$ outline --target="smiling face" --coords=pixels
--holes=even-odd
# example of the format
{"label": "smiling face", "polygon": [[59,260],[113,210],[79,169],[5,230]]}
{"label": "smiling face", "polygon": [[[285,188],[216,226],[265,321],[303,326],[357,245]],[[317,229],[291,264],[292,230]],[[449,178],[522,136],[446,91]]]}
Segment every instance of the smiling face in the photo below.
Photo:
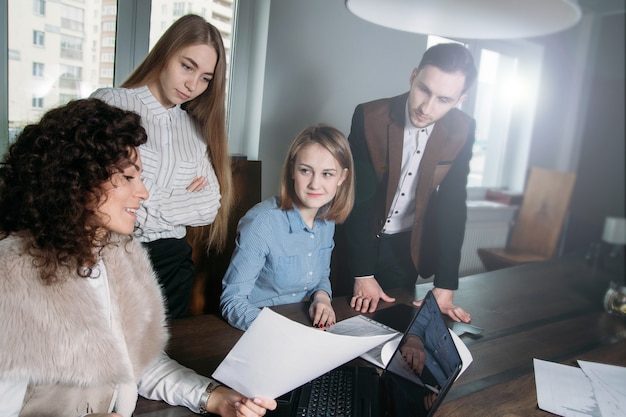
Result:
{"label": "smiling face", "polygon": [[436,67],[431,65],[426,65],[419,72],[415,68],[410,77],[410,91],[408,101],[408,108],[410,120],[413,125],[418,128],[426,127],[434,123],[442,117],[450,110],[464,101],[466,97],[463,93],[463,89],[465,84],[465,77],[462,72],[447,73]]}
{"label": "smiling face", "polygon": [[127,234],[133,233],[137,216],[136,212],[140,207],[140,201],[148,199],[148,192],[140,176],[142,168],[141,161],[137,150],[136,149],[137,160],[122,171],[114,173],[107,182],[102,185],[104,193],[101,199],[101,202],[96,210],[96,214],[100,228],[112,233]]}
{"label": "smiling face", "polygon": [[180,50],[171,57],[156,80],[148,84],[148,88],[160,103],[167,108],[192,100],[204,92],[213,78],[218,56],[214,48],[206,44],[198,44],[185,47]]}
{"label": "smiling face", "polygon": [[295,194],[298,200],[298,206],[300,213],[307,224],[311,225],[319,209],[329,203],[335,197],[337,189],[346,178],[346,171],[329,151],[318,143],[312,143],[303,147],[298,153],[293,164],[292,177],[294,181]]}

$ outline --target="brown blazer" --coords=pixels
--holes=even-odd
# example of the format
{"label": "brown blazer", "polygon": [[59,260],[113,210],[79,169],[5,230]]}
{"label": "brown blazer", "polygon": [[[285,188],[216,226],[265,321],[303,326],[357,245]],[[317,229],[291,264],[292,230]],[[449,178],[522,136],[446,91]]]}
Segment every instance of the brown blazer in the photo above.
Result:
{"label": "brown blazer", "polygon": [[[435,273],[435,285],[442,288],[456,289],[458,285],[458,271],[466,217],[466,187],[472,148],[474,141],[474,120],[459,110],[453,109],[434,125],[420,164],[418,182],[416,190],[416,208],[411,236],[410,255],[421,276],[428,277]],[[357,192],[355,208],[346,223],[346,229],[352,276],[373,275],[377,253],[378,240],[376,236],[381,230],[394,197],[400,178],[407,93],[392,98],[377,100],[356,106],[349,139],[354,158]]]}

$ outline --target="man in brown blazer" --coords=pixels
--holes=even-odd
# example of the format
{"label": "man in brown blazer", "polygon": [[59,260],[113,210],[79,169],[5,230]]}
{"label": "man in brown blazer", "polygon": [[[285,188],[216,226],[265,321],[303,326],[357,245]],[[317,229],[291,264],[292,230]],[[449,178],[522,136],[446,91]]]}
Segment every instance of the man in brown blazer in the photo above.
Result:
{"label": "man in brown blazer", "polygon": [[355,161],[356,191],[355,208],[340,231],[347,249],[347,275],[354,280],[351,304],[359,312],[374,312],[380,300],[395,301],[384,292],[389,288],[403,287],[413,291],[418,275],[427,278],[435,274],[433,291],[442,312],[456,321],[470,322],[471,315],[453,303],[454,290],[458,289],[458,273],[466,219],[466,188],[475,130],[474,120],[456,108],[466,98],[465,94],[475,80],[477,74],[471,54],[463,45],[449,43],[433,46],[425,52],[419,65],[410,75],[410,91],[397,97],[382,99],[358,105],[354,112],[349,140]]}

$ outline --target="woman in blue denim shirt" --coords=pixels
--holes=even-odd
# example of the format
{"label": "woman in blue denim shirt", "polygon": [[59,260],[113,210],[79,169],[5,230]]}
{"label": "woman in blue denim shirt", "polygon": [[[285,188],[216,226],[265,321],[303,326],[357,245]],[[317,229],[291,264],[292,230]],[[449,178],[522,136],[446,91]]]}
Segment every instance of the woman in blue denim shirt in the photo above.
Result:
{"label": "woman in blue denim shirt", "polygon": [[235,250],[231,262],[223,280],[223,290],[220,303],[222,315],[233,326],[245,331],[257,316],[262,307],[311,300],[309,312],[314,327],[323,327],[335,324],[335,314],[331,304],[330,263],[335,225],[344,221],[352,209],[354,197],[353,160],[347,139],[338,129],[324,125],[306,127],[296,138],[290,147],[282,169],[280,195],[261,202],[246,213],[239,223]]}

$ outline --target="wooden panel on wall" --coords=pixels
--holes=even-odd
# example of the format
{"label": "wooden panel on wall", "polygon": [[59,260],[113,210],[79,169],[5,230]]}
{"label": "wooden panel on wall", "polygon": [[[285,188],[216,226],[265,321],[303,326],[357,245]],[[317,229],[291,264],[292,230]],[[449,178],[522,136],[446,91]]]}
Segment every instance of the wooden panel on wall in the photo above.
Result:
{"label": "wooden panel on wall", "polygon": [[[250,161],[243,158],[233,158],[232,162],[234,197],[234,202],[229,222],[229,232],[226,246],[222,252],[218,253],[212,250],[207,253],[206,249],[200,244],[193,244],[193,255],[196,271],[192,298],[188,315],[197,315],[211,313],[219,314],[219,300],[221,292],[221,281],[228,267],[234,249],[238,221],[247,211],[261,200],[261,161]],[[190,227],[187,232],[189,237],[200,231]]]}

